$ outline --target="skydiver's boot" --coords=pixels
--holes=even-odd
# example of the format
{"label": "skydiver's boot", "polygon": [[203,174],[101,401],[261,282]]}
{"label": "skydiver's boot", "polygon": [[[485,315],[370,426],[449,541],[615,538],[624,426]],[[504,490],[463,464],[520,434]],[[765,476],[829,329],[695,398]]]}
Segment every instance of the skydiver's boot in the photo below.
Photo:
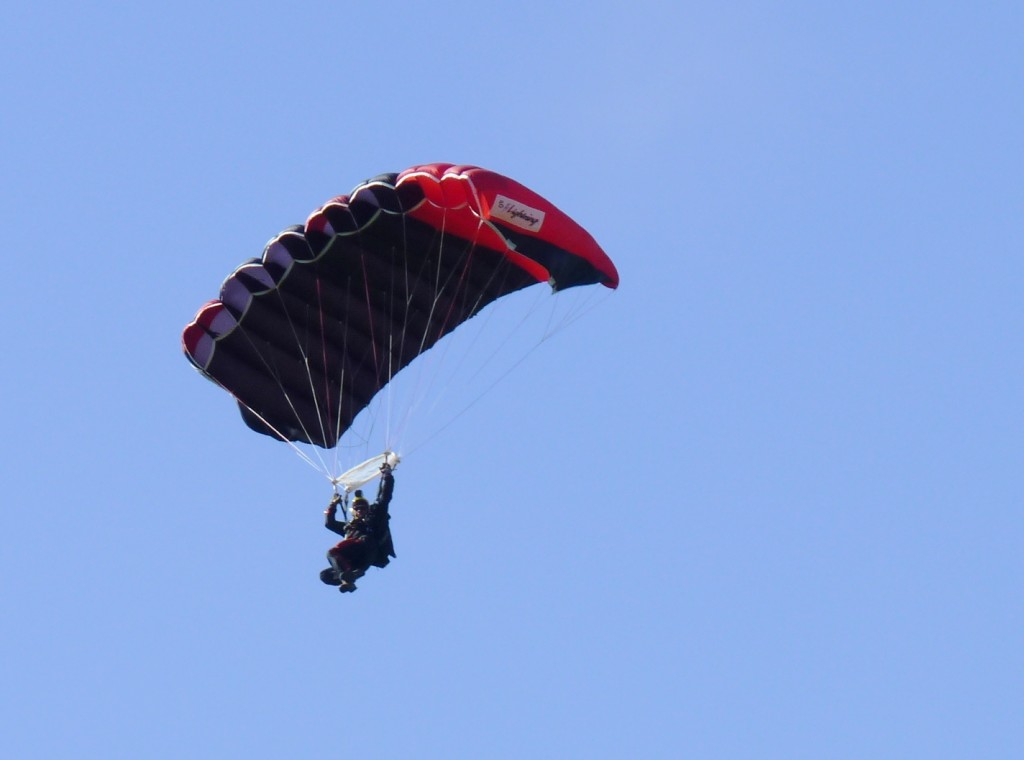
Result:
{"label": "skydiver's boot", "polygon": [[333,567],[329,567],[320,572],[320,580],[327,585],[339,586],[341,582],[337,572]]}
{"label": "skydiver's boot", "polygon": [[342,593],[353,592],[356,590],[355,579],[356,578],[355,574],[349,572],[345,572],[340,575],[339,591]]}

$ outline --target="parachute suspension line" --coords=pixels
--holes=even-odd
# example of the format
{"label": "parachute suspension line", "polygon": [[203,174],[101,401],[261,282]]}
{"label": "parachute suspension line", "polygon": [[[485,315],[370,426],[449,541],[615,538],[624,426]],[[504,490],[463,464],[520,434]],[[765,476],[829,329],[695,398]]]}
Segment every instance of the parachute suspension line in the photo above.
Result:
{"label": "parachute suspension line", "polygon": [[[387,296],[388,332],[385,337],[387,341],[387,372],[379,405],[383,407],[384,423],[384,450],[392,451],[401,435],[402,423],[396,421],[396,408],[402,406],[396,388],[391,382],[401,367],[395,370],[395,358],[405,358],[406,345],[409,340],[409,307],[413,301],[413,291],[422,281],[422,267],[413,284],[411,278],[408,231],[405,224],[405,217],[400,214],[401,230],[401,246],[390,248],[391,259],[389,269],[391,276],[387,284]],[[422,342],[416,354],[422,353]]]}
{"label": "parachute suspension line", "polygon": [[[444,245],[442,238],[438,244],[438,267],[435,273],[429,266],[430,256],[423,257],[421,265],[414,271],[409,264],[415,259],[410,253],[410,241],[406,218],[402,215],[402,265],[392,267],[396,274],[392,277],[391,300],[392,311],[400,303],[401,322],[397,332],[393,330],[392,337],[398,337],[398,351],[391,354],[405,358],[407,351],[406,346],[418,340],[411,361],[423,355],[430,333],[426,332],[418,337],[411,333],[410,310],[416,292],[426,285],[429,292],[438,293],[447,287],[448,281],[441,285]],[[392,451],[404,436],[424,383],[424,360],[420,360],[412,373],[397,387],[389,383],[386,387],[387,400],[390,405],[388,413],[388,433],[385,448]],[[440,296],[435,295],[428,311],[426,324],[428,328],[433,322]],[[395,374],[389,371],[389,380]],[[393,326],[399,321],[392,319]]]}
{"label": "parachute suspension line", "polygon": [[[344,392],[346,374],[348,370],[347,363],[343,358],[339,369],[338,386],[339,391],[338,395],[333,440],[340,441],[344,405],[343,391]],[[348,339],[349,335],[348,308],[344,310],[345,318],[341,321],[342,331],[342,357],[348,357]],[[334,449],[334,467],[332,471],[336,473],[340,471],[340,446],[336,445]],[[346,289],[346,299],[348,297]]]}
{"label": "parachute suspension line", "polygon": [[[532,303],[497,345],[468,378],[470,381],[480,376],[492,365],[515,336],[519,334],[532,317],[540,315],[546,299],[550,299],[550,306],[542,333],[521,356],[484,387],[452,417],[427,437],[405,452],[407,457],[437,437],[469,411],[522,364],[547,340],[568,327],[603,302],[603,298],[590,290],[578,298],[566,298],[564,293],[552,293],[544,289],[536,288],[536,295]],[[509,305],[498,298],[490,307],[486,318],[474,335],[470,345],[475,345],[487,328],[487,324],[496,318],[497,308]],[[462,354],[456,370],[466,362],[472,351],[466,350]],[[568,311],[560,318],[556,318],[560,308],[569,303]],[[431,409],[439,404],[443,394],[433,397]],[[495,271],[489,283],[499,275]],[[479,301],[473,311],[479,309]]]}
{"label": "parachute suspension line", "polygon": [[393,310],[390,297],[393,288],[394,274],[392,274],[388,284],[385,311],[388,317],[382,330],[380,339],[381,357],[380,365],[377,371],[378,384],[381,395],[381,408],[384,438],[386,442],[390,436],[393,401],[392,389],[390,384],[393,374],[393,357],[394,341]]}
{"label": "parachute suspension line", "polygon": [[[393,372],[393,356],[389,353],[386,363],[382,355],[393,342],[391,336],[393,332],[388,319],[375,319],[375,296],[377,291],[372,291],[365,249],[353,254],[359,256],[359,274],[354,273],[345,290],[346,301],[337,318],[337,323],[342,331],[342,365],[339,369],[337,409],[334,415],[334,440],[338,443],[333,451],[334,467],[333,472],[339,473],[348,467],[341,464],[343,458],[348,463],[361,451],[364,459],[369,456],[369,450],[375,439],[375,433],[382,416],[383,399],[388,396],[388,382]],[[346,393],[345,377],[351,373],[354,382],[358,376],[354,365],[349,361],[350,341],[357,329],[349,320],[353,303],[361,300],[367,314],[368,348],[356,365],[368,361],[372,363],[376,389],[364,408],[346,419],[348,426],[342,433],[346,415],[351,414],[354,401]]]}
{"label": "parachute suspension line", "polygon": [[553,304],[551,309],[549,310],[544,330],[541,335],[540,341],[543,342],[549,338],[550,336],[554,334],[552,330],[552,324],[557,307],[557,305]]}
{"label": "parachute suspension line", "polygon": [[[383,366],[382,354],[386,348],[388,327],[386,323],[380,327],[380,333],[374,319],[374,312],[365,252],[360,252],[360,264],[363,275],[363,288],[368,318],[368,325],[375,380],[377,385],[376,397],[382,387],[386,387],[386,383],[380,384]],[[380,398],[371,397],[370,403],[367,405],[368,415],[371,419],[370,424],[363,439],[364,454],[369,454],[367,449],[373,437],[373,433],[377,426],[381,402]]]}
{"label": "parachute suspension line", "polygon": [[321,352],[321,356],[323,364],[324,385],[325,417],[320,421],[322,425],[333,417],[332,408],[332,397],[330,388],[329,365],[327,351],[327,337],[321,280],[317,277],[316,282],[317,305],[319,313]]}
{"label": "parachute suspension line", "polygon": [[[305,430],[300,416],[278,372],[261,350],[259,344],[240,321],[236,321],[236,328],[245,338],[266,369],[269,376],[273,379],[304,433],[309,434]],[[328,468],[322,457],[318,453],[319,465],[291,440],[272,425],[252,407],[242,401],[235,393],[218,381],[213,380],[258,419],[282,441],[286,443],[308,464],[323,475],[327,476]],[[291,322],[290,316],[285,306],[285,312]]]}
{"label": "parachute suspension line", "polygon": [[[391,294],[391,305],[392,315],[400,301],[401,324],[399,330],[399,341],[397,354],[400,359],[404,359],[409,329],[409,309],[413,298],[410,280],[410,263],[408,230],[405,223],[406,217],[400,214],[401,228],[402,252],[401,283],[397,283],[393,276]],[[393,427],[391,422],[394,399],[394,390],[389,381],[393,375],[389,372],[388,398],[389,406],[389,422],[385,445],[386,450],[394,448],[405,428],[408,413]],[[404,285],[404,292],[400,293],[401,285]],[[421,282],[417,275],[416,286]],[[393,248],[392,253],[393,258],[397,255]],[[392,270],[398,270],[396,265]],[[393,325],[396,320],[391,319]],[[396,355],[392,350],[392,356]]]}
{"label": "parachute suspension line", "polygon": [[272,425],[264,416],[260,414],[253,408],[240,399],[234,392],[217,379],[209,375],[197,370],[205,377],[229,394],[237,403],[245,408],[257,418],[283,442],[289,445],[301,459],[305,461],[312,467],[325,475],[327,474],[303,451],[299,448]]}
{"label": "parachute suspension line", "polygon": [[[409,255],[405,253],[406,305],[411,304],[414,291],[423,283],[431,282],[429,290],[435,294],[426,318],[426,327],[415,350],[414,359],[423,356],[441,297],[441,294],[447,287],[451,279],[443,280],[444,261],[447,209],[442,209],[442,219],[441,228],[437,234],[437,268],[431,271],[427,266],[430,257],[425,257],[423,265],[415,276],[413,283],[409,282],[410,272],[408,268]],[[425,372],[425,363],[421,359],[408,393],[411,399],[407,404],[403,399],[404,415],[395,432],[404,431],[416,404],[416,400],[421,394]],[[403,352],[408,330],[408,311],[406,307],[402,331]],[[403,220],[403,242],[408,252],[408,234]],[[427,364],[436,357],[430,351]]]}
{"label": "parachute suspension line", "polygon": [[[471,264],[475,241],[466,249],[461,239],[456,236],[457,250],[462,249],[458,258],[450,268],[450,274],[445,278],[441,278],[445,263],[447,210],[444,208],[437,246],[437,268],[432,277],[434,296],[427,322],[427,326],[417,351],[417,356],[423,356],[428,338],[436,334],[432,344],[444,336],[451,318]],[[417,410],[429,395],[440,374],[440,367],[444,364],[452,343],[448,340],[442,350],[430,350],[420,362],[408,403],[404,404],[405,413],[400,427],[404,431]],[[439,326],[434,327],[435,319],[442,296],[448,296],[451,303]],[[448,290],[454,281],[454,287],[449,294]]]}
{"label": "parachute suspension line", "polygon": [[398,328],[394,327],[396,321],[394,317],[397,297],[396,292],[397,285],[396,280],[397,275],[392,275],[388,296],[389,322],[392,326],[389,332],[388,339],[389,343],[388,347],[387,390],[386,399],[387,403],[385,431],[385,446],[386,450],[391,450],[395,410],[394,405],[394,396],[391,382],[397,371],[395,366],[396,358],[401,359],[401,352],[404,348],[407,325],[407,317],[403,317],[403,322]]}
{"label": "parachute suspension line", "polygon": [[[282,293],[278,287],[276,294],[286,318],[300,355],[307,377],[320,429],[321,436],[326,440],[326,432],[324,428],[323,413],[320,407],[320,401],[317,394],[310,364],[307,346],[300,336],[294,320]],[[295,416],[299,426],[308,440],[312,437],[290,399],[285,388],[277,381]],[[329,473],[329,468],[323,456],[316,447],[313,447],[324,473]],[[307,312],[305,323],[309,324],[309,316]],[[319,285],[319,278],[316,283]]]}
{"label": "parachute suspension line", "polygon": [[[538,311],[542,305],[542,301],[552,296],[541,288],[535,288],[537,294],[532,305],[523,310],[523,314],[502,339],[493,349],[487,357],[473,373],[472,378],[478,377],[498,356],[502,355],[504,349],[524,327],[532,315]],[[536,344],[530,351],[536,348]]]}
{"label": "parachute suspension line", "polygon": [[347,420],[349,427],[345,431],[345,445],[341,446],[342,428],[342,422],[345,418],[345,409],[347,405],[350,410],[352,406],[351,400],[344,395],[345,391],[345,377],[350,371],[354,374],[354,367],[348,360],[349,353],[348,349],[351,324],[348,320],[348,316],[352,311],[351,307],[354,296],[350,288],[346,287],[345,292],[345,306],[342,317],[338,323],[342,329],[342,343],[343,357],[338,384],[338,413],[335,425],[335,439],[338,443],[334,450],[335,472],[340,472],[342,468],[341,459],[344,452],[350,452],[361,447],[366,451],[370,436],[361,437],[360,445],[354,441],[360,437],[351,426],[355,418]]}
{"label": "parachute suspension line", "polygon": [[363,280],[369,324],[369,329],[371,338],[370,343],[373,350],[374,366],[379,378],[380,364],[380,360],[377,353],[377,349],[375,337],[376,335],[373,318],[372,304],[369,287],[369,279],[366,267],[365,253],[360,253],[360,261],[363,274]]}
{"label": "parachute suspension line", "polygon": [[[438,250],[438,264],[436,273],[433,278],[433,293],[438,294],[441,292],[441,282],[442,262],[444,246],[446,215],[446,211],[442,216],[442,220]],[[433,321],[435,311],[440,300],[440,294],[435,296],[427,316],[426,324],[428,330]],[[416,352],[417,356],[423,355],[428,333],[424,332]]]}
{"label": "parachute suspension line", "polygon": [[243,406],[273,432],[280,440],[289,445],[298,456],[310,466],[324,476],[330,481],[331,477],[327,471],[322,460],[319,465],[304,451],[280,432],[263,416],[250,406],[242,401],[229,389],[218,382],[217,384],[235,398],[237,402]]}
{"label": "parachute suspension line", "polygon": [[[439,338],[444,335],[446,329],[456,308],[457,297],[462,290],[467,278],[468,273],[473,263],[473,254],[478,243],[480,231],[483,227],[482,219],[478,224],[473,238],[469,246],[462,255],[460,263],[458,280],[455,285],[450,304],[439,331]],[[478,298],[477,306],[481,300]]]}
{"label": "parachute suspension line", "polygon": [[[390,249],[390,277],[386,282],[385,330],[376,324],[373,345],[382,354],[387,351],[387,361],[375,355],[377,376],[384,379],[382,390],[367,409],[368,424],[376,427],[378,421],[382,423],[385,450],[392,451],[404,434],[415,406],[415,400],[423,386],[424,360],[419,361],[416,368],[397,386],[391,382],[405,364],[427,353],[433,359],[433,352],[425,351],[432,334],[429,329],[436,321],[442,293],[450,286],[451,276],[445,277],[444,243],[443,234],[435,232],[434,245],[438,255],[436,268],[431,265],[431,256],[415,256],[409,247],[413,245],[405,216],[400,214],[401,242]],[[425,291],[434,294],[426,319],[427,331],[420,335],[412,330],[410,308],[416,295]],[[366,434],[367,444],[371,436]]]}
{"label": "parachute suspension line", "polygon": [[336,478],[332,478],[331,482],[333,489],[333,493],[332,504],[336,500],[341,509],[344,521],[347,522],[349,518],[348,515],[348,493],[347,489],[339,489],[339,480]]}
{"label": "parachute suspension line", "polygon": [[406,458],[423,446],[436,438],[470,410],[525,361],[541,344],[538,343],[532,347],[521,357],[488,385],[484,388],[468,403],[450,419],[426,438],[405,453]]}
{"label": "parachute suspension line", "polygon": [[[538,340],[517,360],[510,366],[503,370],[485,386],[449,420],[429,437],[407,452],[411,454],[423,445],[438,436],[477,404],[525,361],[540,345],[542,341]],[[482,375],[488,368],[492,366],[510,341],[521,331],[532,315],[537,313],[543,299],[552,297],[537,287],[538,294],[533,303],[512,327],[494,349],[487,355],[467,378],[467,383],[471,382]],[[496,318],[497,309],[509,306],[499,300],[490,305],[490,310],[485,323],[481,325],[473,338],[471,345],[475,344],[485,332],[488,322]],[[431,411],[442,402],[444,395],[443,391],[432,397]],[[466,349],[459,363],[459,368],[465,363],[472,352]]]}
{"label": "parachute suspension line", "polygon": [[[496,357],[500,355],[505,347],[527,322],[532,314],[540,308],[542,300],[551,296],[541,288],[535,286],[537,296],[534,300],[533,305],[525,310],[519,320],[491,352],[475,371],[471,378],[477,377]],[[496,301],[487,316],[487,322],[492,321],[499,305],[506,307],[506,303]],[[486,324],[481,326],[474,339],[474,344],[486,328]],[[497,279],[497,271],[492,278]],[[508,277],[507,269],[504,276]]]}
{"label": "parachute suspension line", "polygon": [[[600,306],[605,300],[611,296],[612,291],[604,292],[599,292],[595,289],[591,288],[582,293],[573,293],[579,296],[573,300],[573,304],[567,307],[565,313],[552,328],[546,331],[540,342],[545,341],[574,324],[574,323]],[[551,316],[548,323],[554,322],[557,309],[560,301],[567,301],[564,295],[553,300]]]}
{"label": "parachute suspension line", "polygon": [[[408,253],[404,251],[401,271],[399,271],[397,250],[393,246],[390,251],[391,259],[389,270],[392,274],[388,283],[386,311],[388,315],[387,354],[387,368],[385,384],[385,417],[384,446],[386,450],[390,450],[393,443],[392,436],[394,432],[395,398],[394,389],[391,382],[397,371],[395,367],[396,355],[400,360],[404,349],[408,318],[407,309],[402,310],[402,321],[399,325],[396,316],[396,306],[398,302],[399,277],[408,282]],[[405,238],[403,225],[403,240]]]}
{"label": "parachute suspension line", "polygon": [[[446,386],[436,395],[433,390],[441,375],[441,366],[446,364],[453,345],[453,340],[448,340],[440,353],[432,353],[431,359],[436,369],[430,373],[430,379],[425,390],[419,396],[425,403],[427,399],[432,399],[427,411],[434,411],[447,391]],[[473,254],[478,244],[480,232],[484,227],[481,221],[467,251],[456,291],[466,280],[469,272],[474,263]],[[473,338],[469,343],[470,350],[483,332],[496,311],[496,302],[491,304],[491,309],[482,323],[478,325]],[[487,287],[483,287],[469,311],[473,316],[479,312]],[[459,368],[472,353],[469,349],[464,348],[459,351],[461,358],[457,357],[457,362],[452,373],[457,373]],[[507,278],[507,270],[499,266],[489,275],[486,285],[490,287],[498,278],[499,272],[504,270]],[[465,331],[468,325],[464,324],[459,328]]]}
{"label": "parachute suspension line", "polygon": [[[335,453],[336,458],[340,458],[344,450],[351,454],[354,450],[361,450],[365,459],[369,454],[369,448],[374,439],[374,433],[380,420],[382,400],[388,393],[380,394],[380,390],[387,387],[387,382],[380,383],[385,365],[382,355],[389,345],[387,320],[383,320],[383,324],[374,319],[374,303],[365,251],[359,251],[359,263],[362,276],[362,298],[365,304],[368,321],[367,327],[369,334],[369,355],[365,356],[372,361],[376,390],[366,406],[349,421],[350,427],[345,431],[346,443],[345,447],[339,446]],[[347,346],[350,325],[346,318],[344,325],[346,340],[346,356],[348,355]],[[350,289],[347,298],[357,297]],[[353,427],[356,418],[360,418],[359,424]],[[346,307],[345,312],[346,316],[352,311]],[[339,432],[341,428],[339,415]]]}

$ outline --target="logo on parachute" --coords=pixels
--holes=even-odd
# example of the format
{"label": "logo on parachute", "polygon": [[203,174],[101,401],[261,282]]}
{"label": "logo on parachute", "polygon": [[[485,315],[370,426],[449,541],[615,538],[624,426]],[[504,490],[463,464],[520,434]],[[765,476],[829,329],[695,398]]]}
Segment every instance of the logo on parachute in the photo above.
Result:
{"label": "logo on parachute", "polygon": [[545,212],[498,194],[490,213],[491,218],[499,219],[532,232],[539,231],[544,221]]}

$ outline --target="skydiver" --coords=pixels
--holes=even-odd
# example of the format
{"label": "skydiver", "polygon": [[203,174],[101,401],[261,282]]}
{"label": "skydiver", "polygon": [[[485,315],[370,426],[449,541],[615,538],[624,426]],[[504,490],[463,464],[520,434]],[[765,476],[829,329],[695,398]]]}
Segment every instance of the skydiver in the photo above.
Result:
{"label": "skydiver", "polygon": [[355,581],[363,575],[370,566],[385,567],[395,555],[389,524],[390,516],[388,510],[394,487],[394,479],[391,466],[386,463],[381,466],[381,479],[376,501],[371,505],[360,490],[356,490],[350,507],[351,515],[347,522],[336,520],[337,509],[343,500],[336,493],[325,512],[325,528],[345,538],[326,553],[331,566],[320,572],[320,580],[329,585],[337,585],[342,593],[356,591]]}

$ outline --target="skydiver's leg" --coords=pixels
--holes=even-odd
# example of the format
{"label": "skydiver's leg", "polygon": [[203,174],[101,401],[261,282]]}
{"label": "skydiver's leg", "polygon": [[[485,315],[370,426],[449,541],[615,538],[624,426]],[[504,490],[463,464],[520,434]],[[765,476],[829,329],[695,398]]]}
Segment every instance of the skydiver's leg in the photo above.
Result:
{"label": "skydiver's leg", "polygon": [[342,593],[349,592],[356,590],[355,581],[362,577],[365,573],[365,567],[346,571],[340,574],[340,584],[339,589]]}
{"label": "skydiver's leg", "polygon": [[320,572],[320,580],[327,585],[339,586],[341,582],[337,570],[333,567],[328,567]]}
{"label": "skydiver's leg", "polygon": [[351,570],[353,566],[352,558],[353,550],[360,549],[353,539],[345,539],[327,551],[327,558],[330,564],[339,574]]}
{"label": "skydiver's leg", "polygon": [[355,581],[364,575],[367,567],[366,559],[367,549],[366,540],[353,538],[344,540],[328,551],[327,556],[340,581],[339,590],[344,593],[356,590]]}
{"label": "skydiver's leg", "polygon": [[347,563],[344,559],[341,547],[344,542],[342,542],[328,550],[326,556],[330,566],[321,571],[320,576],[321,581],[329,585],[340,585],[342,573],[347,569]]}

